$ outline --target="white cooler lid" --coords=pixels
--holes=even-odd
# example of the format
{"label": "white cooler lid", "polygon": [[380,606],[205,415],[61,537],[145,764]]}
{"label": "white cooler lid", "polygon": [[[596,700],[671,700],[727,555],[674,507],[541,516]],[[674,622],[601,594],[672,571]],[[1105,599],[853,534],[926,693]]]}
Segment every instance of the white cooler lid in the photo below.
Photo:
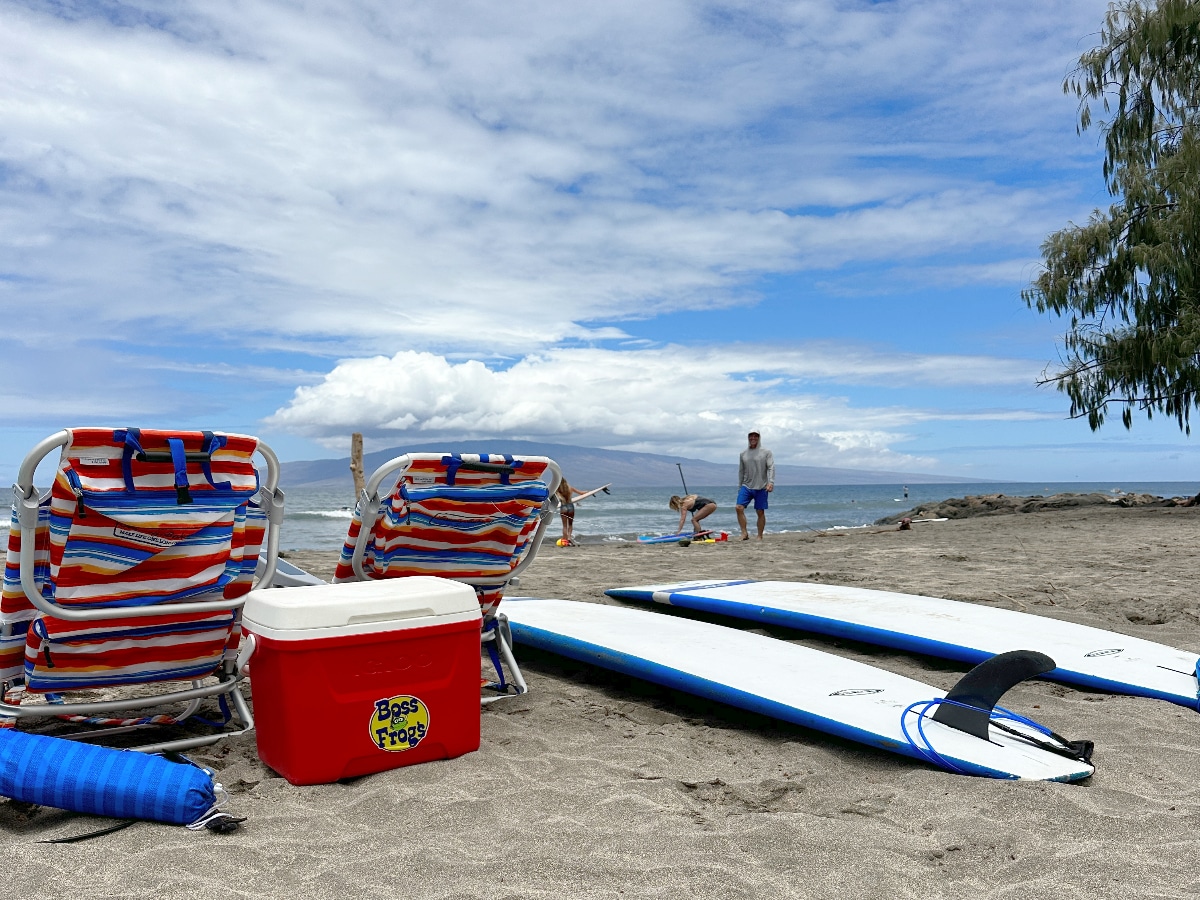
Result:
{"label": "white cooler lid", "polygon": [[474,589],[462,583],[438,577],[413,576],[392,579],[258,590],[249,593],[243,609],[243,624],[250,632],[283,640],[309,639],[325,636],[371,633],[481,619],[481,613]]}

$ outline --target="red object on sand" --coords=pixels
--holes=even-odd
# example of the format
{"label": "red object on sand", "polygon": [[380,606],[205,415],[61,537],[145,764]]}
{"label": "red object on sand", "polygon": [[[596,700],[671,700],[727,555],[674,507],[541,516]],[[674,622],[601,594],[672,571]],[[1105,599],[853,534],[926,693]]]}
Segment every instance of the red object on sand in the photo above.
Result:
{"label": "red object on sand", "polygon": [[294,785],[321,784],[436,759],[452,758],[477,749],[480,744],[480,610],[473,588],[441,578],[416,577],[388,582],[372,581],[255,592],[246,606],[243,624],[256,643],[249,664],[259,758]]}

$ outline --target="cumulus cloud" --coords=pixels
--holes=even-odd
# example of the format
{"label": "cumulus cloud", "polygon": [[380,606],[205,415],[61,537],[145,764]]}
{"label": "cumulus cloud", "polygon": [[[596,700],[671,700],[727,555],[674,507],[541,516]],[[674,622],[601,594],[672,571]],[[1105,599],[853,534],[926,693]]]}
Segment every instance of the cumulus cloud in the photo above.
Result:
{"label": "cumulus cloud", "polygon": [[759,428],[782,461],[808,464],[874,467],[929,465],[932,461],[892,449],[907,438],[906,429],[936,419],[1015,419],[1035,415],[1014,410],[941,412],[897,406],[872,408],[852,405],[846,398],[823,396],[805,386],[823,379],[918,386],[1031,384],[1034,368],[1029,362],[950,356],[879,355],[862,349],[817,345],[793,348],[737,345],[702,349],[671,346],[644,350],[556,349],[530,355],[503,369],[476,360],[454,361],[432,353],[415,351],[341,361],[320,384],[298,388],[291,402],[271,416],[266,424],[342,446],[349,431],[360,431],[378,446],[395,444],[399,438],[431,439],[470,436],[498,436],[718,458],[741,444],[750,427]]}

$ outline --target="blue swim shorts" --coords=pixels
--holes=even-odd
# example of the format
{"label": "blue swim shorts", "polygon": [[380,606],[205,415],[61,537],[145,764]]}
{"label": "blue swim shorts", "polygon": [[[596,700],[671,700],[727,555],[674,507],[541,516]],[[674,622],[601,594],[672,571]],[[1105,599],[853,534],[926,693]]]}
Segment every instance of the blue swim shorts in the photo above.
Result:
{"label": "blue swim shorts", "polygon": [[764,510],[768,509],[768,490],[764,489],[753,490],[743,485],[739,489],[736,506],[747,507],[753,498],[755,510]]}

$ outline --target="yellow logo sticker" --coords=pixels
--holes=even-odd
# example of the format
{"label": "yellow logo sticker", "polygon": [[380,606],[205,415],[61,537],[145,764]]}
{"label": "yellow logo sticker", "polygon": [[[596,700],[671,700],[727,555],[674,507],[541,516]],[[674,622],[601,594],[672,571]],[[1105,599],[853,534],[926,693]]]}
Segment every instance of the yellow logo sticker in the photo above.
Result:
{"label": "yellow logo sticker", "polygon": [[370,721],[370,737],[379,749],[392,752],[414,749],[428,733],[430,717],[428,707],[418,698],[405,694],[376,701]]}

